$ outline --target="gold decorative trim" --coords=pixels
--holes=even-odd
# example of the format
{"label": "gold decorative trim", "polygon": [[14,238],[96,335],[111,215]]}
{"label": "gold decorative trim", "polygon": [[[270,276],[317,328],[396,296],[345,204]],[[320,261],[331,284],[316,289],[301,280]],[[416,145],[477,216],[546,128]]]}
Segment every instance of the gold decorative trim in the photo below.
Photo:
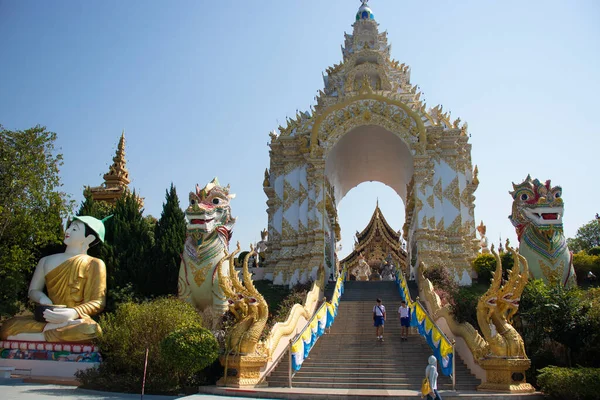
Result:
{"label": "gold decorative trim", "polygon": [[387,105],[396,106],[402,109],[416,125],[416,132],[419,137],[419,141],[423,146],[426,142],[426,133],[424,124],[419,115],[410,108],[410,107],[398,100],[394,100],[382,95],[371,93],[365,93],[352,97],[347,100],[340,103],[329,106],[323,113],[317,116],[312,130],[310,143],[311,145],[311,152],[316,149],[319,136],[321,131],[325,131],[326,132],[332,128],[322,127],[323,123],[328,117],[333,115],[337,111],[353,105],[363,100],[373,100],[384,103]]}
{"label": "gold decorative trim", "polygon": [[435,206],[434,200],[434,196],[433,194],[431,195],[427,198],[427,202],[432,209],[434,209],[434,204]]}
{"label": "gold decorative trim", "polygon": [[297,232],[296,231],[288,220],[284,217],[282,217],[282,232],[281,237],[282,235],[282,240],[287,240],[291,239],[295,237]]}
{"label": "gold decorative trim", "polygon": [[429,227],[433,229],[434,229],[436,225],[435,222],[435,217],[433,216],[429,218],[428,223]]}
{"label": "gold decorative trim", "polygon": [[444,217],[442,217],[438,223],[436,229],[440,231],[444,231],[445,230],[445,226]]}
{"label": "gold decorative trim", "polygon": [[433,191],[434,195],[440,200],[441,203],[443,201],[442,184],[442,180],[441,177],[435,185]]}
{"label": "gold decorative trim", "polygon": [[303,204],[303,202],[307,199],[308,195],[308,191],[300,182],[299,187],[298,202],[299,206]]}
{"label": "gold decorative trim", "polygon": [[459,233],[462,225],[462,220],[460,212],[448,228],[446,230],[447,232],[452,233]]}
{"label": "gold decorative trim", "polygon": [[300,195],[298,190],[293,187],[286,179],[284,182],[284,212],[285,212],[297,201],[298,201]]}
{"label": "gold decorative trim", "polygon": [[449,200],[454,207],[458,210],[460,210],[460,194],[459,189],[458,176],[456,176],[443,192],[444,197]]}

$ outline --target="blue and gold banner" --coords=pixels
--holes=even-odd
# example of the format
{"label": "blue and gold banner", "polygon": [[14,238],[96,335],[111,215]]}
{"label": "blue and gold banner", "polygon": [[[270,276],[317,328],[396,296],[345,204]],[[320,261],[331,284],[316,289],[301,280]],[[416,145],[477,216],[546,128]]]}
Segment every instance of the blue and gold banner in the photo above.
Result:
{"label": "blue and gold banner", "polygon": [[452,345],[431,319],[424,309],[421,302],[412,302],[406,280],[401,270],[398,268],[396,272],[396,280],[401,298],[406,302],[410,309],[410,327],[416,327],[420,335],[423,336],[431,348],[435,357],[440,361],[442,373],[447,376],[452,375],[453,359],[454,355]]}
{"label": "blue and gold banner", "polygon": [[336,316],[340,298],[344,291],[344,282],[346,274],[346,269],[345,267],[336,282],[331,301],[324,303],[316,312],[311,319],[309,323],[292,344],[290,349],[292,356],[292,367],[293,371],[297,371],[301,368],[303,361],[307,358],[310,351],[320,336],[324,334],[326,329],[330,328],[334,321]]}

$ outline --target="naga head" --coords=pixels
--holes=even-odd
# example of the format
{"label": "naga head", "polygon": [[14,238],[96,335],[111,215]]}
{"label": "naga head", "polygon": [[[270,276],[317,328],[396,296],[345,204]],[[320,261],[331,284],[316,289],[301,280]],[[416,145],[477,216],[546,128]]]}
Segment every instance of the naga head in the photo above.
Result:
{"label": "naga head", "polygon": [[506,244],[507,251],[510,251],[513,256],[514,264],[512,268],[508,273],[508,279],[500,289],[498,295],[498,306],[500,311],[509,323],[512,323],[512,318],[518,310],[522,293],[528,281],[529,272],[527,260],[514,249]]}
{"label": "naga head", "polygon": [[210,234],[216,230],[225,231],[227,239],[229,239],[235,220],[231,215],[230,200],[236,196],[230,193],[229,185],[226,187],[220,186],[217,178],[215,178],[202,189],[197,184],[195,192],[190,192],[189,197],[189,205],[185,212],[188,224],[188,231],[192,233]]}
{"label": "naga head", "polygon": [[501,261],[492,244],[491,249],[492,254],[496,260],[496,268],[492,277],[489,289],[480,297],[477,309],[478,313],[482,313],[484,316],[486,321],[489,321],[491,317],[497,310],[502,282],[502,268]]}
{"label": "naga head", "polygon": [[516,185],[513,182],[513,191],[509,192],[513,198],[513,202],[512,213],[509,218],[516,229],[519,240],[524,229],[529,225],[535,226],[538,230],[545,231],[562,231],[562,218],[564,211],[564,206],[562,198],[562,188],[559,186],[552,187],[549,179],[544,184],[537,179],[532,180],[529,174],[526,179],[520,184]]}

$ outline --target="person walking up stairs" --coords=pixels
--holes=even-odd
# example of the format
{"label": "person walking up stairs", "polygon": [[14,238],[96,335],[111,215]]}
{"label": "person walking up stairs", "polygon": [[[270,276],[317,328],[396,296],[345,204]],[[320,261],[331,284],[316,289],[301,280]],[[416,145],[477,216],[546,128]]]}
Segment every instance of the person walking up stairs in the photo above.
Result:
{"label": "person walking up stairs", "polygon": [[[370,325],[373,318],[374,307],[373,300],[379,297],[389,310],[397,310],[402,305],[396,282],[388,281],[346,281],[345,290],[340,302],[337,316],[329,334],[324,335],[318,340],[300,369],[293,377],[293,387],[355,389],[405,389],[419,391],[423,377],[423,365],[431,354],[431,348],[420,335],[412,335],[401,341],[400,324],[395,318],[386,322],[385,341],[373,340]],[[480,382],[470,374],[466,367],[457,359],[457,390],[474,390]],[[287,387],[289,366],[287,355],[267,380],[270,386]],[[440,374],[438,381],[438,390],[452,390],[451,378]],[[376,332],[376,336],[383,336],[383,332]]]}

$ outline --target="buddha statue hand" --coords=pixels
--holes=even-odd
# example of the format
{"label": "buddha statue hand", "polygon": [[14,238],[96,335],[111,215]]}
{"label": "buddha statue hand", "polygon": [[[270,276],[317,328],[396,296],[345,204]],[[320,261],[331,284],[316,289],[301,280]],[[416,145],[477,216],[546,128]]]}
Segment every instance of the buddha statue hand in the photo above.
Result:
{"label": "buddha statue hand", "polygon": [[79,315],[75,309],[71,308],[57,308],[53,310],[45,310],[43,315],[47,322],[53,324],[59,324],[78,319]]}
{"label": "buddha statue hand", "polygon": [[44,326],[43,332],[56,329],[66,327],[64,326],[78,325],[84,322],[83,319],[77,319],[73,320],[69,320],[65,322],[59,323],[46,323],[45,328]]}

